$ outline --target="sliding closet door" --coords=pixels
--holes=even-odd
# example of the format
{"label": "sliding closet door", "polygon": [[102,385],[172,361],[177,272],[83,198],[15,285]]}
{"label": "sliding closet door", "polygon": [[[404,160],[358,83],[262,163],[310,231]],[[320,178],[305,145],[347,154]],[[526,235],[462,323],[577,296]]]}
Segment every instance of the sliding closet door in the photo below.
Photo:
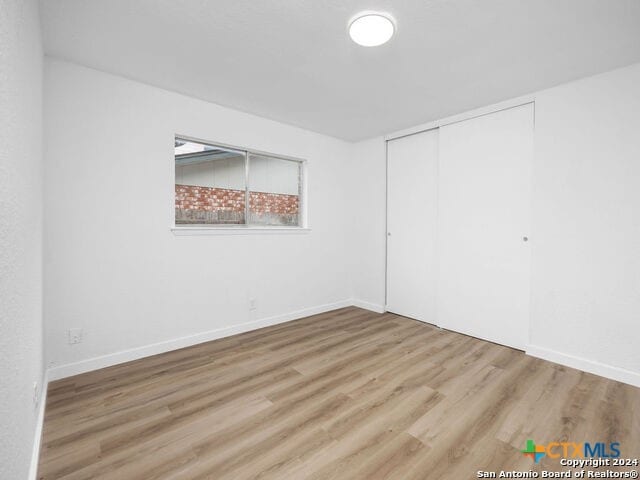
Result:
{"label": "sliding closet door", "polygon": [[528,241],[530,222],[530,191],[533,148],[533,105],[529,104],[453,124],[440,128],[439,173],[438,247],[438,290],[437,313],[439,323],[442,327],[524,350],[528,337],[529,314],[530,250]]}
{"label": "sliding closet door", "polygon": [[435,240],[437,188],[437,165],[438,131],[432,130],[390,141],[387,145],[387,165],[388,169],[387,188],[387,310],[405,316],[426,322],[435,323],[435,283],[436,277]]}

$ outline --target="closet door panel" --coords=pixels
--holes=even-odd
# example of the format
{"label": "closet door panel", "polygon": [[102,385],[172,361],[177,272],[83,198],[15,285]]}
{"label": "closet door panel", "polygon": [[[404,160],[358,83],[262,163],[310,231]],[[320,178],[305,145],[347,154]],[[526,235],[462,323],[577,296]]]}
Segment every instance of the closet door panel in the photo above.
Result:
{"label": "closet door panel", "polygon": [[528,104],[445,126],[440,128],[439,165],[438,231],[437,318],[442,327],[524,350],[528,340],[530,279],[530,244],[529,240],[531,171],[533,152],[533,104]]}
{"label": "closet door panel", "polygon": [[435,231],[436,227],[438,130],[432,130],[389,141],[387,147],[387,236],[387,310],[405,316],[426,322],[435,323],[435,297],[436,263],[435,256],[436,236]]}

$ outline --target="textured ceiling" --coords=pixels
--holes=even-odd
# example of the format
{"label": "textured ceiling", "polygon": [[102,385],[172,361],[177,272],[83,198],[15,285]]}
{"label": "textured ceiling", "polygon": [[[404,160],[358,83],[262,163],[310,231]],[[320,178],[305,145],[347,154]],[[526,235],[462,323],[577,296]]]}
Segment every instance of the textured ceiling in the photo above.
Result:
{"label": "textured ceiling", "polygon": [[[349,140],[367,138],[640,61],[640,0],[162,0],[41,0],[46,53],[50,55],[241,110]],[[348,38],[347,21],[362,9],[391,12],[397,23],[397,33],[388,44],[374,48],[359,47]]]}

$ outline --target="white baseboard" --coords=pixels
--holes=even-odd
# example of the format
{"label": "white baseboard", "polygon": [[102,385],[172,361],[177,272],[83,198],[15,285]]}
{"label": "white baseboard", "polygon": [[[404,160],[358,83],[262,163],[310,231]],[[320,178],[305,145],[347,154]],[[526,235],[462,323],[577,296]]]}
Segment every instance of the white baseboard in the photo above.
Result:
{"label": "white baseboard", "polygon": [[526,348],[526,354],[539,358],[594,374],[638,387],[640,387],[640,373],[613,366],[563,353],[542,347],[529,344]]}
{"label": "white baseboard", "polygon": [[178,349],[269,326],[353,305],[351,299],[338,302],[317,306],[267,318],[257,320],[174,339],[92,358],[78,362],[50,368],[48,372],[49,381],[53,381],[87,372]]}
{"label": "white baseboard", "polygon": [[386,309],[385,309],[384,305],[376,304],[361,300],[357,299],[352,299],[351,302],[352,305],[361,308],[372,311],[378,313],[385,313]]}
{"label": "white baseboard", "polygon": [[30,468],[29,471],[28,480],[37,480],[39,458],[42,435],[46,402],[48,389],[48,374],[45,370],[42,382],[40,399],[39,400],[39,404],[37,405],[38,411],[36,419],[36,426],[33,445]]}

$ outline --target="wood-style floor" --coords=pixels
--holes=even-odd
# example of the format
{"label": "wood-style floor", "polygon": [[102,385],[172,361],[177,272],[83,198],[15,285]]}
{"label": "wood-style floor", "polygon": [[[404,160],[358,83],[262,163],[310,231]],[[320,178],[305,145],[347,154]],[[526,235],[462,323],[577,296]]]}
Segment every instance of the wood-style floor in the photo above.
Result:
{"label": "wood-style floor", "polygon": [[377,314],[355,308],[346,308],[54,382],[49,387],[39,472],[40,479],[315,479],[475,479],[477,470],[559,470],[558,461],[545,457],[538,466],[520,452],[529,438],[541,444],[556,441],[620,442],[622,457],[640,457],[640,389],[528,356],[515,350],[440,329],[391,314]]}

